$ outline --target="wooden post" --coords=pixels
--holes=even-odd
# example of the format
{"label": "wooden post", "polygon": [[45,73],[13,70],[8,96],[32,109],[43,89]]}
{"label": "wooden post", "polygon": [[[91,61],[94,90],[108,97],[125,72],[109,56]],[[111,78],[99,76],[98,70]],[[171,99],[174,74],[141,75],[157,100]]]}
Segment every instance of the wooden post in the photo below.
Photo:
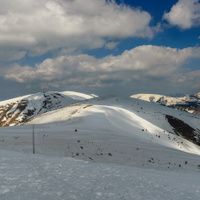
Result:
{"label": "wooden post", "polygon": [[34,124],[32,127],[32,138],[33,150],[33,154],[35,154],[35,143],[34,130]]}

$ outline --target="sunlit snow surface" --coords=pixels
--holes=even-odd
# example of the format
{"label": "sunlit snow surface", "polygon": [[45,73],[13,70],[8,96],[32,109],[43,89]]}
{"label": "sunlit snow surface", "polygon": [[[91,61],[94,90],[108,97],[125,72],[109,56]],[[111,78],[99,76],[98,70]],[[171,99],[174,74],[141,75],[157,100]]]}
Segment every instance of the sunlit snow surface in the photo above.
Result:
{"label": "sunlit snow surface", "polygon": [[11,126],[19,125],[20,124],[25,121],[26,121],[35,116],[54,110],[76,103],[80,102],[84,100],[89,99],[96,97],[97,96],[91,95],[87,95],[82,93],[70,91],[66,91],[64,92],[42,92],[25,96],[14,98],[9,100],[1,101],[0,104],[0,127]]}
{"label": "sunlit snow surface", "polygon": [[167,171],[162,171],[150,169],[146,169],[109,164],[90,163],[73,159],[67,158],[51,157],[35,155],[30,155],[17,153],[1,150],[0,159],[1,164],[0,167],[0,199],[7,200],[30,199],[51,200],[68,199],[70,200],[75,199],[82,200],[105,199],[117,200],[126,199],[128,200],[133,199],[165,200],[174,199],[179,200],[187,199],[198,200],[200,196],[199,172],[181,171],[175,171],[171,172]]}
{"label": "sunlit snow surface", "polygon": [[[28,125],[22,126],[3,128],[0,129],[0,199],[6,200],[31,199],[57,200],[61,199],[66,200],[76,199],[80,200],[109,199],[141,200],[170,199],[190,199],[195,200],[200,199],[200,148],[188,141],[168,132],[172,128],[166,121],[163,113],[169,114],[178,117],[194,127],[200,128],[199,122],[199,118],[189,114],[182,114],[182,112],[163,107],[138,100],[126,100],[114,98],[106,99],[92,99],[85,102],[73,105],[46,113],[36,117],[29,121]],[[36,155],[32,155],[32,133],[34,129]]]}
{"label": "sunlit snow surface", "polygon": [[[0,101],[0,106],[3,105],[10,103],[17,102],[17,101],[26,100],[33,101],[36,103],[34,104],[39,104],[42,98],[44,98],[43,95],[43,93],[35,93],[37,94],[32,94],[18,97],[14,98],[8,100]],[[58,93],[70,98],[74,99],[75,100],[81,100],[90,99],[94,97],[96,95],[89,95],[82,93],[72,91],[68,91],[58,92],[53,91],[51,92],[46,92],[46,94],[51,94]]]}

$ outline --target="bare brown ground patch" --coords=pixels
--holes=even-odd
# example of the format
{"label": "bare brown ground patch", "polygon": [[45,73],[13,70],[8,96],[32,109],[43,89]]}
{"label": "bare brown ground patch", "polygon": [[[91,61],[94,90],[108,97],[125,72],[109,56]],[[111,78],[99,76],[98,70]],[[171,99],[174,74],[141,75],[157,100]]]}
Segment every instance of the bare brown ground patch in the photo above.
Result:
{"label": "bare brown ground patch", "polygon": [[85,109],[94,105],[87,105],[84,107],[82,108]]}
{"label": "bare brown ground patch", "polygon": [[76,106],[81,106],[83,104],[78,103],[76,104],[69,105],[61,108],[59,109],[63,109]]}
{"label": "bare brown ground patch", "polygon": [[[8,126],[9,125],[5,125],[7,124],[7,120],[11,118],[11,117],[10,113],[8,116],[7,114],[9,110],[13,107],[15,103],[10,103],[12,104],[8,104],[4,106],[1,106],[0,109],[1,113],[0,114],[0,127]],[[5,117],[6,119],[6,121],[2,121]]]}
{"label": "bare brown ground patch", "polygon": [[[25,103],[23,103],[19,102],[21,103],[16,102],[18,103],[13,103],[5,105],[6,106],[1,106],[0,109],[1,113],[0,114],[0,127],[7,127],[11,125],[11,124],[16,125],[17,125],[21,122],[16,119],[20,116],[20,115],[22,111],[26,108],[27,104]],[[15,109],[11,112],[8,115],[8,112],[12,109],[14,105],[17,105]],[[2,121],[5,117],[6,121]]]}
{"label": "bare brown ground patch", "polygon": [[[13,111],[12,113],[7,114],[9,111],[15,104],[16,103],[12,103],[5,106],[1,106],[0,109],[0,127],[6,127],[12,125],[10,124],[17,125],[21,123],[25,124],[25,123],[29,122],[35,117],[36,117],[40,116],[44,114],[42,114],[35,116],[31,117],[28,119],[24,115],[24,118],[20,121],[17,120],[17,119],[20,115],[22,111],[26,108],[27,104],[23,103],[18,103],[17,107]],[[69,105],[61,108],[59,109],[72,108],[74,107],[74,110],[71,111],[70,116],[70,117],[76,114],[80,109],[75,108],[75,107],[80,106],[82,106],[82,104],[79,103],[75,104]],[[86,109],[94,105],[86,105],[81,109]],[[6,120],[7,121],[2,121],[4,118],[5,116]],[[17,114],[16,111],[19,110],[19,111]]]}

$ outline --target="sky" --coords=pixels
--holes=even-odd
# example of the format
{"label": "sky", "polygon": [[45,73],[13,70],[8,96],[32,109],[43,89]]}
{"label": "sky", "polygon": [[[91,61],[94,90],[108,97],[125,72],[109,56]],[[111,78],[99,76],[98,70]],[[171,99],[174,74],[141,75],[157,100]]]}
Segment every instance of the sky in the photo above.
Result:
{"label": "sky", "polygon": [[32,0],[0,0],[0,100],[3,100],[23,95],[46,91],[64,91],[71,90],[90,94],[103,95],[113,95],[128,96],[139,93],[149,93],[170,95],[175,94],[192,94],[200,92],[200,6],[199,0],[96,0],[42,0],[38,1]]}

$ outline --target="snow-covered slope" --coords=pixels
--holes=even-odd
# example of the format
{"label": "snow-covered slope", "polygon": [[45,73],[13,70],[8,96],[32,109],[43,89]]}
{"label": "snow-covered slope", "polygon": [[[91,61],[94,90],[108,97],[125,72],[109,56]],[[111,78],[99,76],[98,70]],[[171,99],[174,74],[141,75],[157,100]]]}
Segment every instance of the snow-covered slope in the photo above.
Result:
{"label": "snow-covered slope", "polygon": [[29,95],[11,99],[10,100],[2,101],[0,103],[0,126],[12,126],[17,125],[27,120],[28,119],[40,114],[53,110],[78,102],[82,100],[93,98],[93,96],[91,95],[87,95],[82,93],[66,91],[67,92],[46,92]]}
{"label": "snow-covered slope", "polygon": [[[147,140],[155,143],[161,145],[182,150],[187,152],[191,152],[200,154],[199,149],[194,145],[191,142],[200,146],[200,126],[199,119],[191,115],[184,115],[180,117],[181,112],[168,108],[162,109],[165,107],[154,105],[158,108],[152,108],[150,103],[145,103],[139,100],[129,99],[124,100],[119,98],[111,97],[112,98],[100,99],[96,99],[88,101],[87,104],[76,104],[68,106],[64,108],[43,114],[29,120],[26,124],[37,124],[65,122],[71,122],[76,123],[77,127],[81,127],[81,129],[93,129],[110,131],[122,135],[132,135],[137,138],[143,140]],[[179,129],[184,126],[187,132],[181,129]],[[186,140],[192,141],[188,143]]]}
{"label": "snow-covered slope", "polygon": [[189,112],[194,113],[200,114],[200,93],[196,93],[198,94],[190,95],[184,95],[180,97],[172,97],[163,95],[153,94],[137,94],[130,96],[133,98],[135,98],[150,102],[159,104],[170,107]]}
{"label": "snow-covered slope", "polygon": [[[184,170],[182,167],[173,171],[167,171],[134,167],[130,166],[103,163],[87,162],[69,158],[25,154],[2,150],[0,150],[0,161],[1,165],[0,170],[1,177],[0,190],[0,196],[2,200],[55,200],[139,200],[184,200],[188,199],[195,200],[199,200],[200,195],[199,176],[199,171],[192,171]],[[190,164],[182,164],[186,166]]]}
{"label": "snow-covered slope", "polygon": [[31,153],[32,149],[32,132],[34,129],[35,136],[36,153],[57,156],[71,157],[88,161],[108,163],[112,163],[131,166],[158,169],[172,169],[187,168],[198,169],[199,159],[190,155],[200,155],[200,147],[178,135],[174,133],[173,128],[164,115],[167,114],[175,117],[179,116],[181,120],[193,127],[199,128],[199,120],[190,114],[178,116],[182,112],[155,104],[152,108],[150,103],[135,99],[121,99],[113,97],[98,99],[92,99],[86,102],[75,104],[56,110],[45,113],[35,117],[26,122],[26,126],[5,127],[0,129],[0,148],[14,151],[18,151],[26,153]]}
{"label": "snow-covered slope", "polygon": [[[165,107],[135,99],[136,98],[128,98],[124,99],[110,96],[108,97],[93,98],[94,95],[88,95],[81,93],[65,91],[67,92],[48,92],[35,94],[0,102],[0,126],[12,126],[20,124],[30,124],[53,123],[61,121],[67,121],[71,119],[71,117],[77,117],[81,113],[81,117],[83,120],[87,119],[87,116],[91,116],[91,123],[98,127],[97,119],[98,119],[100,115],[103,122],[111,124],[110,129],[114,128],[117,130],[121,130],[125,133],[131,134],[130,130],[134,130],[136,128],[148,133],[148,137],[152,137],[151,134],[152,134],[160,139],[160,132],[172,133],[190,141],[200,146],[200,124],[198,115],[194,115],[188,114]],[[168,134],[167,138],[171,138]],[[157,99],[161,97],[156,96]]]}
{"label": "snow-covered slope", "polygon": [[[142,199],[154,200],[159,199],[188,199],[199,200],[200,194],[199,178],[200,164],[199,158],[200,154],[199,137],[200,123],[200,116],[133,98],[101,97],[79,101],[61,108],[37,115],[18,126],[0,128],[0,175],[1,179],[0,188],[0,198],[7,200],[28,199],[76,199],[80,200],[107,199],[126,200],[133,199],[137,200]],[[33,148],[33,137],[36,155],[32,156]],[[73,101],[74,94],[69,97]]]}

